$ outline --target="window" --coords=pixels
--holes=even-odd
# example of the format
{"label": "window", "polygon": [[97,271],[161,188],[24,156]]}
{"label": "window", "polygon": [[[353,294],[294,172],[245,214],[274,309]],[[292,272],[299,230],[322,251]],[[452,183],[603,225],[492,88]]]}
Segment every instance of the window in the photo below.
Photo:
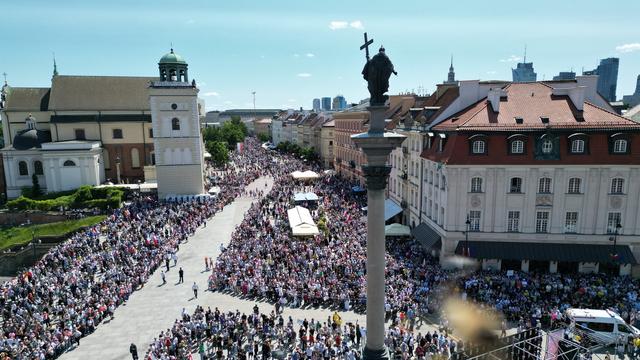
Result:
{"label": "window", "polygon": [[552,152],[553,148],[553,142],[549,139],[545,139],[542,144],[542,152],[545,154],[549,154]]}
{"label": "window", "polygon": [[26,162],[24,161],[20,161],[18,164],[19,171],[19,175],[22,176],[27,176],[28,174],[28,167]]}
{"label": "window", "polygon": [[522,179],[518,177],[513,177],[515,178],[511,178],[510,185],[510,193],[522,193]]}
{"label": "window", "polygon": [[329,146],[332,146],[333,145],[333,141],[330,140],[329,142]]}
{"label": "window", "polygon": [[551,193],[551,178],[545,177],[544,178],[540,178],[539,181],[538,193],[545,194]]}
{"label": "window", "polygon": [[475,177],[471,179],[471,192],[475,193],[479,193],[482,192],[482,178],[478,177]]}
{"label": "window", "polygon": [[180,120],[178,118],[174,118],[171,120],[172,126],[172,130],[180,130]]}
{"label": "window", "polygon": [[479,211],[474,210],[469,212],[469,231],[480,231],[480,226],[481,212]]}
{"label": "window", "polygon": [[581,139],[576,139],[571,141],[571,153],[576,154],[581,154],[585,152],[585,141]]}
{"label": "window", "polygon": [[548,211],[538,211],[536,214],[536,233],[548,233],[549,213]]}
{"label": "window", "polygon": [[131,167],[134,168],[140,168],[140,161],[139,150],[136,148],[132,148],[131,151]]}
{"label": "window", "polygon": [[76,166],[75,162],[71,160],[66,160],[63,164],[63,166],[68,167]]}
{"label": "window", "polygon": [[613,194],[623,194],[624,180],[625,179],[619,178],[613,178],[611,182],[611,186],[610,193]]}
{"label": "window", "polygon": [[149,138],[153,138],[153,129],[151,128],[149,128]]}
{"label": "window", "polygon": [[578,212],[566,212],[565,221],[565,233],[575,233],[577,232],[577,228]]}
{"label": "window", "polygon": [[74,129],[75,135],[75,139],[78,140],[86,140],[85,131],[85,129]]}
{"label": "window", "polygon": [[510,211],[508,212],[507,231],[510,232],[519,232],[519,228],[520,212],[518,211]]}
{"label": "window", "polygon": [[616,153],[626,153],[627,151],[627,146],[628,144],[626,139],[618,139],[614,141],[613,152]]}
{"label": "window", "polygon": [[573,194],[580,194],[581,192],[581,179],[579,178],[570,178],[569,180],[568,189],[568,193]]}
{"label": "window", "polygon": [[156,165],[156,161],[155,152],[151,152],[150,154],[151,158],[151,165]]}
{"label": "window", "polygon": [[606,323],[588,322],[587,325],[589,329],[594,331],[601,332],[613,332],[614,324],[612,323]]}
{"label": "window", "polygon": [[621,222],[621,213],[619,212],[610,212],[609,214],[608,212],[607,229],[607,233],[610,234],[615,234],[618,226]]}
{"label": "window", "polygon": [[441,137],[438,143],[438,150],[437,150],[438,152],[442,152],[444,147],[444,139],[442,138]]}
{"label": "window", "polygon": [[524,152],[524,141],[522,140],[515,140],[511,142],[511,153],[514,154],[523,154]]}
{"label": "window", "polygon": [[43,166],[42,162],[37,160],[37,161],[34,162],[34,173],[37,175],[43,175]]}
{"label": "window", "polygon": [[485,141],[483,140],[474,140],[472,144],[472,153],[475,154],[484,154],[485,152]]}
{"label": "window", "polygon": [[112,135],[113,139],[123,139],[123,134],[122,129],[113,129],[112,131]]}

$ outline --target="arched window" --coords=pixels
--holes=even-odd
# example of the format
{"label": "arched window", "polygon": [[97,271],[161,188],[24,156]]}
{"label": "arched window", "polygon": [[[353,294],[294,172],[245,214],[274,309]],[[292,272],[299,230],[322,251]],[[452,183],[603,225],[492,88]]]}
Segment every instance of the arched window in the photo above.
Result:
{"label": "arched window", "polygon": [[485,152],[485,141],[483,140],[474,140],[472,144],[472,153],[475,154],[484,154]]}
{"label": "arched window", "polygon": [[477,193],[482,192],[482,178],[478,177],[475,177],[471,179],[471,192]]}
{"label": "arched window", "polygon": [[571,141],[571,153],[576,154],[581,154],[585,152],[585,141],[582,139],[575,139]]}
{"label": "arched window", "polygon": [[581,179],[579,178],[571,178],[569,179],[568,188],[568,193],[573,194],[580,194],[581,192]]}
{"label": "arched window", "polygon": [[21,176],[25,176],[29,175],[28,173],[28,169],[27,162],[25,161],[20,161],[18,164],[19,175]]}
{"label": "arched window", "polygon": [[614,141],[613,152],[616,153],[626,153],[627,151],[628,143],[626,139],[618,139]]}
{"label": "arched window", "polygon": [[511,153],[514,154],[523,154],[524,152],[524,141],[522,140],[515,140],[511,142]]}
{"label": "arched window", "polygon": [[522,193],[522,178],[516,177],[512,178],[511,177],[510,186],[510,193]]}
{"label": "arched window", "polygon": [[170,76],[169,81],[176,81],[176,71],[175,69],[171,69],[169,70]]}
{"label": "arched window", "polygon": [[171,122],[172,122],[172,130],[180,130],[180,120],[177,118],[173,118]]}
{"label": "arched window", "polygon": [[76,166],[76,163],[74,161],[70,160],[66,160],[63,164],[63,166],[68,167]]}
{"label": "arched window", "polygon": [[623,194],[624,188],[624,179],[622,178],[613,178],[611,182],[611,186],[610,191],[611,194]]}
{"label": "arched window", "polygon": [[37,160],[35,161],[34,162],[34,173],[37,175],[43,175],[43,166],[41,161]]}
{"label": "arched window", "polygon": [[140,166],[140,161],[139,150],[136,148],[132,148],[131,151],[131,163],[132,168],[139,168]]}
{"label": "arched window", "polygon": [[549,139],[545,139],[542,144],[542,152],[545,154],[549,154],[552,152],[553,148],[553,142]]}
{"label": "arched window", "polygon": [[544,194],[547,193],[551,193],[551,178],[545,177],[539,179],[539,182],[538,193]]}

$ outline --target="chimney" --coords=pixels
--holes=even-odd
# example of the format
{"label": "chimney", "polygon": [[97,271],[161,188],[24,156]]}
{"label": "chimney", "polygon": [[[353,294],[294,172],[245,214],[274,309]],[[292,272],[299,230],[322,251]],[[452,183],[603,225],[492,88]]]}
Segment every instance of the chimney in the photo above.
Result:
{"label": "chimney", "polygon": [[578,111],[583,111],[585,99],[588,90],[587,86],[578,85],[573,87],[565,88],[553,88],[552,94],[558,96],[568,96]]}
{"label": "chimney", "polygon": [[493,88],[491,89],[490,89],[487,95],[487,99],[491,104],[491,106],[494,112],[498,113],[499,111],[500,103],[500,99],[504,94],[503,95],[503,90],[500,88]]}
{"label": "chimney", "polygon": [[584,100],[591,102],[599,106],[603,106],[600,104],[603,102],[602,98],[598,95],[597,91],[598,75],[584,75],[580,76],[576,76],[576,81],[578,86],[585,86],[585,96]]}

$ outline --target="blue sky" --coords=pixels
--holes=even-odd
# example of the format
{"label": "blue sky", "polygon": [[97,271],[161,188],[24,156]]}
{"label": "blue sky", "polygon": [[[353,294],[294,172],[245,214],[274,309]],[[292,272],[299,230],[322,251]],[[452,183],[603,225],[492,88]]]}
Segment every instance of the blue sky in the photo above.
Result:
{"label": "blue sky", "polygon": [[528,47],[527,61],[533,61],[539,79],[549,79],[560,71],[590,69],[596,67],[598,59],[613,56],[621,57],[617,97],[633,92],[640,67],[640,32],[636,14],[640,13],[640,0],[498,1],[494,0],[442,1],[333,1],[286,0],[182,1],[153,0],[65,1],[4,0],[2,4],[0,72],[6,72],[11,86],[49,86],[52,69],[52,52],[56,54],[59,73],[70,75],[157,75],[157,60],[169,50],[170,44],[188,61],[190,76],[196,79],[209,110],[252,107],[252,91],[256,91],[256,107],[309,108],[314,97],[344,95],[350,103],[369,96],[361,74],[365,54],[358,50],[364,30],[374,39],[374,51],[383,43],[400,76],[391,78],[390,94],[423,87],[430,93],[445,77],[453,53],[457,79],[511,79],[511,69],[522,55],[524,44]]}

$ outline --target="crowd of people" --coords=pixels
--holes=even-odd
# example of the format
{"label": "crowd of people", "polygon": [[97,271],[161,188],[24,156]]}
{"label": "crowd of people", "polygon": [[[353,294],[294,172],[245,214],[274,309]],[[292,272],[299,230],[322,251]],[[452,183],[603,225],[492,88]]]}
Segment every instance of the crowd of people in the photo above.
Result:
{"label": "crowd of people", "polygon": [[[106,220],[97,225],[73,235],[66,241],[54,247],[32,266],[11,280],[0,285],[0,352],[13,359],[52,359],[80,342],[81,338],[93,332],[101,322],[113,318],[115,309],[126,301],[133,292],[144,286],[149,276],[169,258],[176,259],[176,253],[182,243],[212,216],[235,198],[244,193],[246,185],[262,174],[261,166],[249,154],[234,154],[230,166],[215,172],[209,170],[207,187],[217,185],[221,190],[215,199],[181,202],[159,202],[152,198],[135,194],[127,205],[110,213]],[[248,141],[249,150],[260,147],[255,141]]]}
{"label": "crowd of people", "polygon": [[[188,314],[184,309],[181,318],[176,320],[171,328],[161,332],[152,342],[143,360],[187,359],[198,353],[201,359],[288,359],[292,360],[315,359],[341,359],[352,360],[361,359],[362,348],[364,344],[365,330],[359,323],[343,322],[339,313],[335,312],[325,320],[306,319],[296,322],[289,316],[286,320],[280,312],[261,313],[256,304],[252,313],[247,314],[236,311],[225,312],[217,308],[213,310],[198,306],[193,314]],[[463,344],[442,332],[414,333],[407,318],[395,320],[386,332],[385,343],[394,359],[450,359],[452,354],[463,351]]]}

